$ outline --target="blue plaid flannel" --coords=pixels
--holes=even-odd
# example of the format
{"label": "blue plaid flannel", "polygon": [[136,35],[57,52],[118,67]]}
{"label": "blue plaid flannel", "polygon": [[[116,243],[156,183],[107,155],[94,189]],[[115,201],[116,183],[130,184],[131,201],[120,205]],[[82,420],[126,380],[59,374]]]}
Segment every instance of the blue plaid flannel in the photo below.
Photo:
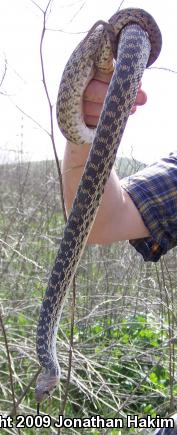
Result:
{"label": "blue plaid flannel", "polygon": [[139,211],[144,222],[149,231],[151,236],[146,238],[131,240],[130,242],[143,257],[145,261],[151,261],[155,262],[159,260],[162,255],[177,245],[177,151],[172,153],[167,157],[147,167],[135,174],[121,180],[122,187],[127,191]]}

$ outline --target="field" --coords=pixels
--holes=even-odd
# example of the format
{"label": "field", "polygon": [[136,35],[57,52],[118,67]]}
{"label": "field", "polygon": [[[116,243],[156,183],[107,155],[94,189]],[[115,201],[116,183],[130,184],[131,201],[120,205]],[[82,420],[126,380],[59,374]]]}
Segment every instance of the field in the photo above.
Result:
{"label": "field", "polygon": [[[137,415],[142,418],[168,415],[177,408],[177,378],[175,357],[177,340],[176,335],[176,287],[177,253],[176,249],[172,250],[157,264],[145,263],[127,242],[116,244],[109,247],[93,246],[86,249],[76,275],[75,284],[76,300],[74,300],[72,287],[68,292],[58,333],[57,350],[62,372],[61,382],[52,399],[42,405],[39,418],[35,421],[36,405],[34,396],[35,378],[39,368],[35,350],[36,329],[40,307],[50,273],[60,242],[64,226],[64,220],[61,205],[59,185],[55,162],[25,163],[19,161],[10,165],[0,165],[0,240],[1,244],[0,320],[1,327],[0,350],[0,413],[2,420],[3,433],[16,434],[69,434],[73,433],[122,435],[126,434],[153,433],[146,429],[126,428],[127,415]],[[115,428],[57,428],[58,416],[63,414],[67,418],[85,419],[98,416],[107,419],[120,419],[125,427]],[[119,171],[123,175],[139,168],[138,163],[122,159],[119,163]],[[34,416],[18,423],[19,427],[8,427],[6,415],[11,415],[15,423],[15,415]],[[67,382],[71,356],[72,356],[70,383]],[[73,305],[75,305],[74,315],[73,338],[71,333],[72,325]],[[50,429],[44,417],[50,415]],[[43,427],[39,428],[42,420]],[[31,427],[35,423],[37,428]]]}

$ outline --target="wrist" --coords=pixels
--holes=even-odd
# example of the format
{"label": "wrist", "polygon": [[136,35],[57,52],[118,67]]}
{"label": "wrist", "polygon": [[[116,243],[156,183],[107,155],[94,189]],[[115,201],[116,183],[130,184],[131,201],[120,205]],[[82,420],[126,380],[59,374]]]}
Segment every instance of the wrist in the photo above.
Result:
{"label": "wrist", "polygon": [[61,170],[63,182],[68,182],[72,183],[78,180],[79,182],[79,179],[82,175],[90,150],[90,146],[87,144],[83,145],[79,145],[69,141],[67,141],[64,155],[61,166]]}
{"label": "wrist", "polygon": [[63,164],[64,165],[66,170],[70,168],[81,167],[85,166],[85,163],[87,159],[88,155],[90,151],[90,147],[88,144],[80,145],[74,143],[69,141],[67,141],[64,155]]}

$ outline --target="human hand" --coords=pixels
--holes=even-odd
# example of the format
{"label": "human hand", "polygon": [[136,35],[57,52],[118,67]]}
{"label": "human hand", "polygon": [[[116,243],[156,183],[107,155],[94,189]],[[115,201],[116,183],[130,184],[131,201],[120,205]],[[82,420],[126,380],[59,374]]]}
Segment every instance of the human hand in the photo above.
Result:
{"label": "human hand", "polygon": [[[96,127],[98,122],[102,107],[112,75],[112,73],[108,74],[104,74],[98,71],[94,77],[89,83],[84,93],[83,100],[83,106],[84,120],[86,124],[91,127]],[[136,112],[137,107],[145,104],[147,100],[147,96],[145,92],[141,88],[141,83],[140,83],[136,98],[135,103],[132,108],[130,113],[132,114]]]}

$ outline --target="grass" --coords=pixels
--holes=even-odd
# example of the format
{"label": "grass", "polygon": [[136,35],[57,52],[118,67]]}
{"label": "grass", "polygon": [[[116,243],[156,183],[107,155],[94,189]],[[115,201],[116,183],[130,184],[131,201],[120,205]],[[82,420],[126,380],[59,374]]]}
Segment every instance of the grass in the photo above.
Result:
{"label": "grass", "polygon": [[[158,265],[145,264],[127,243],[121,243],[106,248],[95,246],[86,249],[78,269],[76,279],[76,300],[73,355],[70,382],[64,416],[71,418],[88,418],[99,415],[105,418],[122,418],[125,422],[127,414],[136,414],[142,417],[148,414],[164,416],[175,410],[176,404],[177,383],[175,354],[176,350],[176,300],[174,296],[176,289],[176,271],[177,261],[176,250],[171,251]],[[1,275],[0,292],[1,318],[6,332],[7,346],[3,333],[0,338],[0,415],[11,414],[13,407],[12,386],[10,380],[7,350],[9,350],[15,397],[19,404],[17,414],[36,416],[36,405],[34,397],[35,375],[39,367],[35,350],[36,330],[40,306],[51,270],[62,235],[64,224],[59,197],[57,176],[53,162],[44,162],[36,165],[28,164],[21,166],[7,166],[2,168],[0,177],[1,201],[0,225],[1,255],[0,271]],[[72,289],[67,296],[59,329],[57,344],[57,350],[62,372],[61,383],[55,392],[53,400],[44,403],[41,409],[41,416],[49,414],[52,422],[57,421],[62,406],[66,385],[70,344]],[[80,433],[88,434],[107,433],[120,435],[137,433],[137,429],[116,429],[105,430],[64,428],[61,434]],[[54,434],[59,431],[55,428],[3,428],[3,433],[18,434]]]}

